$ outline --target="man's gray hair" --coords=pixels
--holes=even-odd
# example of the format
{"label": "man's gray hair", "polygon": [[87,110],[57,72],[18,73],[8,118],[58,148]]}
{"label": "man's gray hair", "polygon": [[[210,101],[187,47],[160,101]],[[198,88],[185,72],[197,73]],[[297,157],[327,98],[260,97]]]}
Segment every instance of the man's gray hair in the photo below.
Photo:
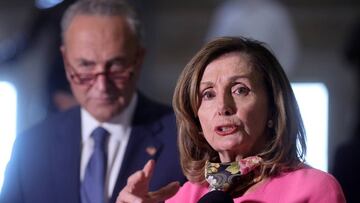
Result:
{"label": "man's gray hair", "polygon": [[62,43],[64,43],[65,32],[66,32],[74,17],[78,15],[89,15],[110,16],[120,16],[125,17],[130,27],[140,43],[142,42],[143,33],[142,32],[141,23],[134,9],[127,3],[123,0],[78,0],[67,9],[64,14],[61,21],[61,29]]}

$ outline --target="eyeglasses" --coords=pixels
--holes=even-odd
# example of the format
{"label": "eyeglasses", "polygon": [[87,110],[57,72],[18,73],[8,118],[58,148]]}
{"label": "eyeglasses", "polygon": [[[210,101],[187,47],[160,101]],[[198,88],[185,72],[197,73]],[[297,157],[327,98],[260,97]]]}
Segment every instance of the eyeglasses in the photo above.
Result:
{"label": "eyeglasses", "polygon": [[108,79],[114,82],[115,83],[121,81],[130,79],[133,75],[134,74],[132,68],[135,63],[136,62],[133,62],[123,67],[119,70],[113,71],[107,71],[96,73],[82,73],[76,72],[74,67],[69,64],[66,65],[71,69],[70,79],[75,83],[79,85],[93,85],[95,82],[98,76],[103,75]]}
{"label": "eyeglasses", "polygon": [[93,73],[74,73],[70,74],[70,76],[71,80],[77,84],[82,85],[93,85],[99,75],[103,75],[110,80],[115,82],[128,79],[133,76],[133,71],[125,71],[127,72],[121,71],[111,71],[113,72],[108,71],[107,72]]}

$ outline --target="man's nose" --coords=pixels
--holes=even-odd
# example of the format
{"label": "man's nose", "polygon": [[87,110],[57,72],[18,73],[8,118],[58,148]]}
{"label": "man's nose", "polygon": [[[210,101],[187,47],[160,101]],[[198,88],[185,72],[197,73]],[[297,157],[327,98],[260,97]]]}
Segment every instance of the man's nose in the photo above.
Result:
{"label": "man's nose", "polygon": [[102,91],[106,91],[109,85],[109,79],[105,73],[103,74],[98,74],[95,80],[95,85],[97,89]]}

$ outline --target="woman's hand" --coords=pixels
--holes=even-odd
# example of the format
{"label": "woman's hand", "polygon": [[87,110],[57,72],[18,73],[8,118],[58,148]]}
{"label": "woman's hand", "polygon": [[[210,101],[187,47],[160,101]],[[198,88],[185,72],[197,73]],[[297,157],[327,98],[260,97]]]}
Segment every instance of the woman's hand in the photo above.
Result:
{"label": "woman's hand", "polygon": [[167,199],[176,194],[180,187],[179,182],[172,182],[156,191],[152,192],[149,192],[149,185],[155,165],[155,160],[149,160],[146,164],[142,170],[136,172],[129,177],[127,181],[127,184],[118,195],[116,203],[155,203],[163,201]]}

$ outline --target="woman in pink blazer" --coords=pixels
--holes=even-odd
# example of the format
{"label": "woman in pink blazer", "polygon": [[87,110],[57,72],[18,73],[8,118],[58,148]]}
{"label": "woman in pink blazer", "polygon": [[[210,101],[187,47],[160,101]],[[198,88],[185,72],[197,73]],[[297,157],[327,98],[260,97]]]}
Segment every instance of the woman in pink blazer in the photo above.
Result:
{"label": "woman in pink blazer", "polygon": [[223,37],[210,42],[203,47],[186,66],[179,79],[175,91],[173,102],[176,115],[179,135],[178,140],[182,169],[188,180],[180,189],[179,183],[171,183],[158,191],[148,192],[148,185],[155,162],[150,160],[143,170],[137,172],[130,177],[126,186],[119,194],[117,202],[144,202],[148,203],[161,201],[194,203],[199,202],[208,202],[220,197],[220,202],[227,202],[312,203],[343,203],[345,199],[341,188],[337,181],[331,175],[306,165],[304,157],[306,152],[305,132],[297,103],[289,81],[278,61],[270,51],[260,42],[244,38],[228,37]]}

